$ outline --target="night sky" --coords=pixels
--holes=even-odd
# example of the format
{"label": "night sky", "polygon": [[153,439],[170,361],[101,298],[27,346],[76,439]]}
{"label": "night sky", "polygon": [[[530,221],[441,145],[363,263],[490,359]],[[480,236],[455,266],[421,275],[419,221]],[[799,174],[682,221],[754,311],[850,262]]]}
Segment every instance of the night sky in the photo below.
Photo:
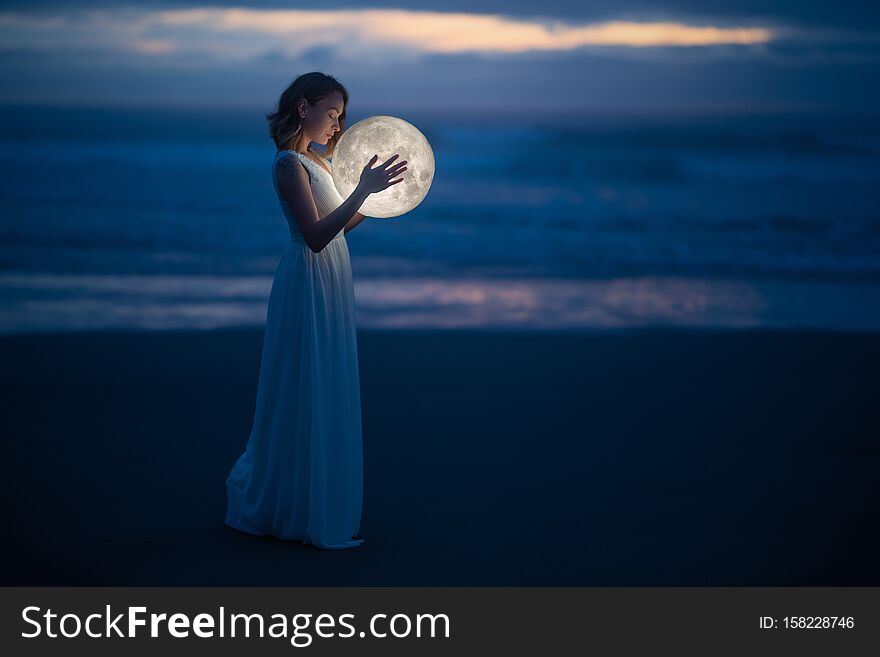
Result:
{"label": "night sky", "polygon": [[876,111],[880,105],[877,65],[880,52],[880,2],[784,2],[667,0],[581,2],[501,0],[346,3],[342,2],[75,2],[4,2],[0,17],[0,103],[266,107],[289,81],[304,71],[320,70],[340,78],[362,111],[444,109],[491,113],[508,111],[549,112],[613,111],[650,112],[732,112],[808,110]]}

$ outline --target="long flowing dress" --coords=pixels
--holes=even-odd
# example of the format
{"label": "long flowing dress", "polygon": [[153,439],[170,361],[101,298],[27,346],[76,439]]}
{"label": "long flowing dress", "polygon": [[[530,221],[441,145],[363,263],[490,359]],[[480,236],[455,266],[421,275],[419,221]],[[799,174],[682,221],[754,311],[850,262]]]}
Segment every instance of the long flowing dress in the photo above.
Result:
{"label": "long flowing dress", "polygon": [[353,282],[349,253],[343,229],[317,254],[307,246],[288,205],[278,190],[275,163],[282,158],[294,158],[283,164],[294,165],[297,158],[307,169],[318,214],[322,218],[343,202],[328,171],[305,155],[291,150],[278,151],[272,166],[273,184],[290,229],[290,242],[280,259],[270,292],[252,429],[244,453],[239,457],[226,481],[227,499],[226,525],[253,534],[297,541],[327,549],[358,547],[364,539],[354,538],[359,530],[362,510],[363,469],[361,412]]}

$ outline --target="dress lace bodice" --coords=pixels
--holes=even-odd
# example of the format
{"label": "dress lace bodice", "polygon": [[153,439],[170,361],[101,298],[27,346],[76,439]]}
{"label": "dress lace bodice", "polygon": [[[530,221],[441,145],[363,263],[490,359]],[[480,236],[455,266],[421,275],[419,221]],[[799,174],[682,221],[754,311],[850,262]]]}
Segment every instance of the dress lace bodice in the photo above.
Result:
{"label": "dress lace bodice", "polygon": [[[319,218],[323,218],[342,204],[344,200],[337,191],[330,172],[307,156],[294,150],[281,150],[276,155],[276,162],[282,162],[292,166],[298,159],[309,173],[311,189]],[[302,235],[287,203],[280,193],[275,176],[275,162],[273,162],[273,183],[281,206],[288,221],[292,241],[303,241]],[[328,166],[332,169],[331,161],[321,158]],[[344,233],[344,227],[339,233]]]}

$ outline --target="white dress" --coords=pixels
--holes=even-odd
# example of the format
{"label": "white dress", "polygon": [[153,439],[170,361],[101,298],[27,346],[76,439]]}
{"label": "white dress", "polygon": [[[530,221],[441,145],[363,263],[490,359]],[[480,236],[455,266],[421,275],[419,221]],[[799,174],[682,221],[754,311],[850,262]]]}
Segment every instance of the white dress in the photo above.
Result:
{"label": "white dress", "polygon": [[343,202],[333,183],[331,174],[310,158],[295,151],[285,150],[277,152],[272,167],[273,184],[290,229],[291,241],[281,257],[270,292],[252,430],[244,453],[239,457],[226,481],[227,501],[226,524],[240,531],[298,541],[330,550],[359,546],[364,539],[355,539],[361,521],[363,477],[362,434],[354,291],[349,254],[343,228],[321,252],[314,253],[305,243],[287,203],[279,193],[274,164],[283,157],[292,166],[297,159],[308,171],[319,217],[323,218]]}

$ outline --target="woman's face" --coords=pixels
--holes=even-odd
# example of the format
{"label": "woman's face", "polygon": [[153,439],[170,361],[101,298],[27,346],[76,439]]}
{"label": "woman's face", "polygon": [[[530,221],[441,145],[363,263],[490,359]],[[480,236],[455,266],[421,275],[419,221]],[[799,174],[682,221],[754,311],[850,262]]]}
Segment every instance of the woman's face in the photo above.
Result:
{"label": "woman's face", "polygon": [[311,106],[304,98],[300,102],[300,115],[305,114],[305,118],[301,119],[305,135],[312,141],[326,145],[330,138],[340,130],[339,117],[345,109],[342,95],[338,92],[332,92],[329,96]]}

